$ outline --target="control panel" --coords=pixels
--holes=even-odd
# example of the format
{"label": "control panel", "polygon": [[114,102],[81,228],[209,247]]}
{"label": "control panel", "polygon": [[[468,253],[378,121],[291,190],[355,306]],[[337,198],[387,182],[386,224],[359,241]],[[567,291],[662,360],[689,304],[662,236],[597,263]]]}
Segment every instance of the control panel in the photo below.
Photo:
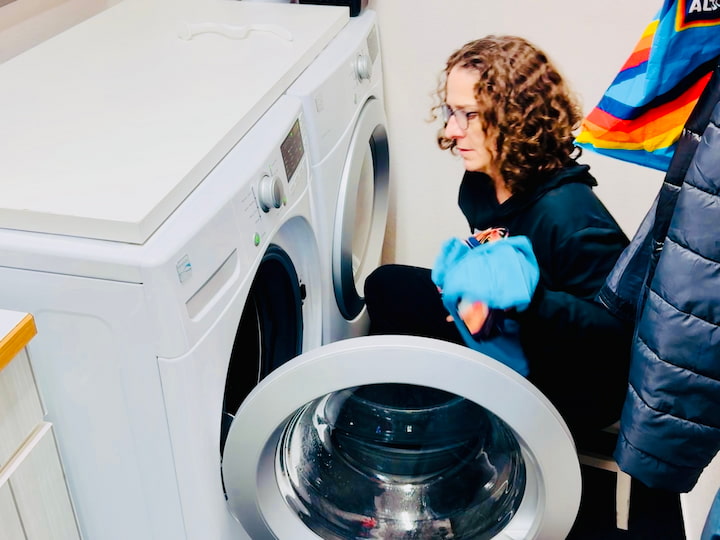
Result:
{"label": "control panel", "polygon": [[238,199],[243,231],[250,235],[253,245],[260,246],[269,234],[279,226],[285,214],[305,191],[308,185],[309,167],[305,150],[304,136],[300,116],[294,121],[279,145],[275,147],[256,175],[255,181],[245,188]]}

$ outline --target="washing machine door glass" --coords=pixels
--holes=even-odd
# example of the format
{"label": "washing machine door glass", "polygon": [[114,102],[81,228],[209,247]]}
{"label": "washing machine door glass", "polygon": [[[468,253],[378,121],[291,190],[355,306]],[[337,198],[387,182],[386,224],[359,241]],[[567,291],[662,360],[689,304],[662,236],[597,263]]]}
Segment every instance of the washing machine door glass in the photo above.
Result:
{"label": "washing machine door glass", "polygon": [[376,384],[347,389],[324,396],[301,408],[288,423],[278,447],[276,475],[284,497],[307,526],[323,538],[445,538],[478,540],[493,537],[506,526],[520,505],[525,489],[525,466],[520,447],[511,429],[495,415],[471,401],[437,389],[405,384]]}
{"label": "washing machine door glass", "polygon": [[360,112],[349,147],[347,160],[342,174],[333,234],[333,263],[332,270],[335,295],[339,310],[348,321],[357,317],[364,307],[363,288],[365,280],[380,262],[388,211],[389,165],[389,153],[384,112],[378,99],[370,98]]}

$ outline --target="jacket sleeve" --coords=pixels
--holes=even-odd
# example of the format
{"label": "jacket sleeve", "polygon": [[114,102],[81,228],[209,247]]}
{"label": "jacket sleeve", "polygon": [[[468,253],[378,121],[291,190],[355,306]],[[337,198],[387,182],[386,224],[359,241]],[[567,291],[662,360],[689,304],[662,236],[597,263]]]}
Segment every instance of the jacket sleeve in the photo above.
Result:
{"label": "jacket sleeve", "polygon": [[582,347],[590,340],[602,339],[609,334],[624,330],[628,326],[614,316],[601,304],[594,300],[608,273],[627,244],[627,240],[620,230],[612,227],[593,226],[584,228],[571,234],[552,250],[544,250],[551,260],[539,262],[541,267],[546,269],[534,295],[523,325],[526,329],[527,339],[534,339],[536,347],[542,347],[542,342],[557,349],[565,342],[569,348]]}
{"label": "jacket sleeve", "polygon": [[[618,420],[626,390],[632,331],[632,325],[616,317],[601,304],[594,300],[607,275],[627,243],[627,238],[615,224],[609,222],[603,226],[596,224],[567,234],[550,249],[540,249],[546,259],[539,263],[545,274],[536,290],[528,310],[518,315],[521,342],[529,363],[529,379],[552,400],[573,430],[580,428],[598,429]],[[551,245],[557,232],[550,231],[544,236]]]}

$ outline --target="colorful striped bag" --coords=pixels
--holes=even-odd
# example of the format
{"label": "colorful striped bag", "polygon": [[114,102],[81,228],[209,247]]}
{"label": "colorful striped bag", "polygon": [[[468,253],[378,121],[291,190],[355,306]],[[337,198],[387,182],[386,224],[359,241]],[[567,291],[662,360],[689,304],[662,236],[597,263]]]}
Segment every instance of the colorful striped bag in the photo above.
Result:
{"label": "colorful striped bag", "polygon": [[706,85],[720,52],[720,0],[665,0],[662,7],[652,22],[647,26],[635,48],[599,102],[584,119],[576,140],[578,146],[622,160],[666,171],[682,129],[699,96]]}

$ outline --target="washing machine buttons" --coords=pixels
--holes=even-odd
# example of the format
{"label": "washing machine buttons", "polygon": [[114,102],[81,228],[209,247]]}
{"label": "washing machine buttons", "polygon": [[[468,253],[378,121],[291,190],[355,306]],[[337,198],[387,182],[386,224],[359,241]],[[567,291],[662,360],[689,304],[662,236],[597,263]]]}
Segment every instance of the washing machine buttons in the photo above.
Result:
{"label": "washing machine buttons", "polygon": [[271,208],[280,208],[285,202],[284,190],[280,178],[276,176],[271,176],[266,174],[260,180],[258,188],[258,201],[262,210],[266,213],[270,211]]}

